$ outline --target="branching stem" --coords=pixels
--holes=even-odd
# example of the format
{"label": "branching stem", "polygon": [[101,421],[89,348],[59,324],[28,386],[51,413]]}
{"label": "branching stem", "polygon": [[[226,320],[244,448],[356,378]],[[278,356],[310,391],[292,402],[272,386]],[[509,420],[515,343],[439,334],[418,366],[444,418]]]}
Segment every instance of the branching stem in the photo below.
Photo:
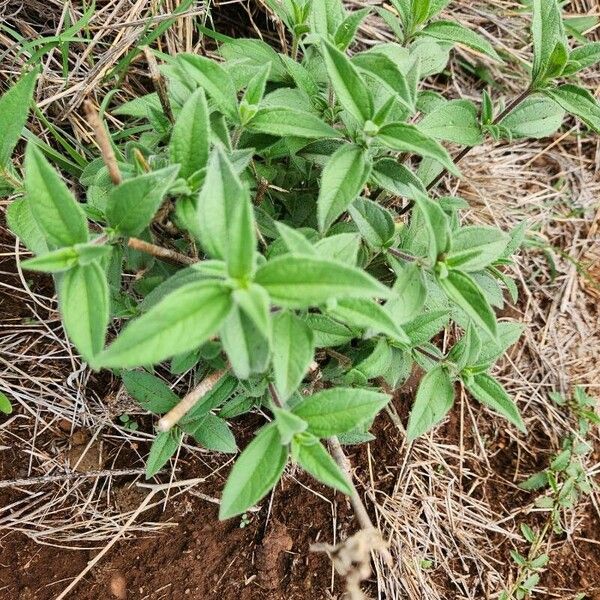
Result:
{"label": "branching stem", "polygon": [[84,102],[84,108],[88,122],[93,130],[95,138],[100,150],[102,158],[107,168],[111,180],[113,184],[118,185],[122,182],[122,178],[114,152],[113,147],[107,132],[101,120],[98,112],[94,105],[89,99]]}
{"label": "branching stem", "polygon": [[148,242],[134,237],[128,239],[127,246],[133,249],[173,263],[179,264],[190,265],[194,264],[199,261],[195,259],[180,253]]}
{"label": "branching stem", "polygon": [[[497,125],[528,97],[532,92],[531,88],[528,88],[509,103],[505,109],[493,120],[492,125]],[[427,190],[430,190],[438,184],[447,173],[447,169],[445,167],[427,186]],[[461,150],[453,160],[454,164],[459,164],[466,155],[470,152],[472,148],[470,145]],[[412,200],[398,212],[400,215],[405,214],[415,204]]]}
{"label": "branching stem", "polygon": [[187,394],[183,398],[178,404],[159,420],[157,427],[158,431],[166,432],[173,428],[183,417],[187,413],[209,392],[211,391],[218,382],[228,371],[228,369],[222,369],[214,372],[206,377],[195,387]]}

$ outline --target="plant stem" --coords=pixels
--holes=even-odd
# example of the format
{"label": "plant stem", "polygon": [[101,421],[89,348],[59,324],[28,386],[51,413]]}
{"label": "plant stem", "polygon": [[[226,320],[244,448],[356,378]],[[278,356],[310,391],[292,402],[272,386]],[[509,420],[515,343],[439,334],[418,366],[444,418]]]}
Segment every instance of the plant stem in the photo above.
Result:
{"label": "plant stem", "polygon": [[189,265],[196,264],[197,260],[180,253],[145,241],[137,238],[132,237],[128,239],[127,245],[132,249],[146,253],[160,259],[179,264]]}
{"label": "plant stem", "polygon": [[187,394],[183,398],[179,403],[158,421],[157,429],[162,432],[168,431],[178,423],[183,416],[193,408],[207,393],[211,391],[221,378],[228,372],[228,368],[215,371],[206,377],[194,388]]}
{"label": "plant stem", "polygon": [[[532,92],[531,88],[528,88],[518,96],[512,100],[506,108],[493,120],[492,125],[496,125],[499,123],[529,96]],[[447,169],[445,168],[427,185],[426,189],[430,190],[436,186],[447,173]],[[453,160],[454,164],[458,164],[471,150],[472,146],[467,146],[461,150]],[[415,204],[412,200],[398,212],[400,215],[405,214]]]}
{"label": "plant stem", "polygon": [[122,178],[110,139],[104,126],[100,118],[97,110],[90,100],[84,101],[84,108],[88,122],[93,130],[95,138],[100,150],[102,158],[108,170],[110,178],[114,185],[118,185],[122,182]]}

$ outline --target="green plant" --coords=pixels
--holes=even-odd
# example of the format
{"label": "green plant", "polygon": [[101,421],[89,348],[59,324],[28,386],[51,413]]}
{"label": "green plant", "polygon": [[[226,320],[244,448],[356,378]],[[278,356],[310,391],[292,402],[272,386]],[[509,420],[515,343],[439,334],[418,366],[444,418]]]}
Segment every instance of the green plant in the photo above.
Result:
{"label": "green plant", "polygon": [[[85,202],[79,202],[33,140],[25,152],[24,197],[14,201],[7,210],[10,227],[37,256],[23,262],[23,268],[54,274],[65,329],[84,359],[95,369],[112,368],[143,407],[162,416],[148,461],[147,474],[153,476],[175,452],[186,433],[214,451],[237,451],[227,420],[260,404],[272,417],[240,455],[224,488],[220,517],[242,514],[276,485],[290,457],[319,481],[352,495],[352,483],[322,441],[353,443],[372,439],[368,429],[393,390],[419,365],[425,370],[408,423],[409,441],[428,431],[452,409],[457,381],[476,399],[524,431],[517,405],[488,371],[522,331],[515,323],[497,322],[494,309],[502,305],[505,290],[516,300],[517,287],[504,269],[523,238],[524,226],[506,234],[496,228],[461,224],[460,214],[468,205],[457,197],[430,198],[428,191],[447,173],[460,177],[457,162],[488,133],[497,138],[542,137],[559,129],[566,109],[596,131],[600,126],[600,108],[590,93],[572,83],[555,84],[556,77],[570,77],[599,58],[594,43],[569,50],[556,0],[535,0],[533,24],[534,56],[530,84],[505,108],[484,92],[481,107],[464,99],[449,100],[420,86],[426,77],[443,71],[455,42],[498,62],[500,58],[487,39],[453,22],[436,18],[447,1],[392,0],[394,11],[377,11],[400,40],[346,55],[367,9],[348,14],[339,0],[269,2],[292,33],[291,53],[279,53],[259,39],[234,39],[203,29],[220,40],[221,62],[195,55],[161,56],[168,86],[116,108],[113,113],[150,124],[135,140],[111,139],[91,104],[87,115],[103,155],[85,166],[79,182],[86,189]],[[0,146],[0,162],[6,183],[19,192],[24,186],[8,159],[21,133],[36,76],[31,72],[0,99],[0,122],[7,130]],[[173,374],[195,369],[199,384],[181,401],[151,368],[169,359]],[[434,341],[453,322],[463,334],[446,354]],[[113,318],[129,322],[107,347],[104,340]],[[453,159],[441,141],[466,146]]]}
{"label": "green plant", "polygon": [[595,400],[586,394],[581,387],[575,387],[572,399],[568,400],[558,393],[552,392],[549,397],[557,404],[567,409],[576,420],[578,425],[576,433],[568,435],[563,441],[561,451],[551,459],[547,468],[534,474],[518,486],[524,490],[546,492],[535,499],[535,507],[547,511],[548,516],[540,529],[535,529],[524,523],[520,525],[524,541],[530,545],[526,557],[515,549],[511,550],[511,557],[517,566],[517,575],[513,584],[501,594],[499,600],[521,600],[534,593],[534,589],[540,581],[540,576],[550,559],[549,555],[541,550],[544,545],[548,547],[552,534],[562,534],[564,530],[562,522],[565,511],[574,508],[580,495],[587,495],[591,493],[593,484],[587,474],[583,459],[593,451],[593,446],[587,440],[591,427],[600,425],[600,417],[595,411]]}

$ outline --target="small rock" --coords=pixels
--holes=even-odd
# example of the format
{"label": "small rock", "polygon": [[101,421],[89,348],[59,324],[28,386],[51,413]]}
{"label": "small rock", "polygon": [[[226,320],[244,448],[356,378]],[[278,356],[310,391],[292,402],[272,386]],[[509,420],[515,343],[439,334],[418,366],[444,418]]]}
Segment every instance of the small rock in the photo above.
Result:
{"label": "small rock", "polygon": [[127,594],[126,581],[124,576],[121,573],[117,572],[112,575],[110,583],[110,590],[113,596],[119,600],[127,600]]}

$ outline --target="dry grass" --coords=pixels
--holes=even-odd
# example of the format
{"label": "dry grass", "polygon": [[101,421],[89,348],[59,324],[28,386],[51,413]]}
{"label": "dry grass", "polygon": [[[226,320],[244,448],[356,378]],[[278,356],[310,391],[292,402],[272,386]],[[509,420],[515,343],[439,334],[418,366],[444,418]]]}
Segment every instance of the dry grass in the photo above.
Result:
{"label": "dry grass", "polygon": [[[467,218],[510,227],[526,218],[530,236],[549,251],[532,246],[523,252],[515,269],[521,287],[521,302],[506,313],[528,325],[524,336],[497,373],[517,399],[532,435],[515,437],[503,424],[462,397],[451,424],[409,446],[402,445],[389,463],[370,469],[389,473],[384,493],[375,476],[365,483],[364,492],[375,509],[378,524],[390,540],[395,562],[392,569],[377,563],[377,593],[379,598],[469,599],[495,597],[515,574],[505,559],[508,549],[519,539],[518,524],[536,519],[532,499],[518,492],[515,485],[540,466],[573,428],[572,419],[548,400],[549,390],[568,391],[580,383],[592,396],[600,397],[600,255],[599,244],[600,150],[598,138],[583,133],[573,122],[549,141],[489,144],[469,154],[462,167],[467,176],[460,184],[448,180],[448,191],[465,196],[473,208]],[[27,484],[16,485],[15,503],[0,509],[0,529],[22,531],[42,543],[81,547],[100,546],[118,534],[147,533],[159,525],[132,520],[137,508],[122,509],[112,493],[125,454],[133,465],[137,444],[149,436],[121,427],[114,416],[135,409],[106,391],[105,382],[96,381],[73,354],[60,325],[55,302],[37,283],[30,287],[20,271],[16,277],[11,259],[20,252],[11,240],[1,246],[3,263],[0,293],[21,306],[16,318],[4,318],[1,325],[0,388],[17,401],[21,409],[0,426],[0,440],[5,454],[9,446]],[[75,143],[91,140],[79,106],[89,94],[99,103],[116,82],[109,72],[177,2],[114,1],[98,3],[98,10],[89,24],[89,42],[73,46],[69,59],[69,78],[64,81],[58,49],[44,59],[43,76],[37,90],[39,106],[48,119],[70,133]],[[448,16],[477,29],[522,64],[531,55],[525,32],[527,17],[520,14],[517,2],[484,0],[454,2]],[[51,35],[60,29],[68,12],[74,22],[82,13],[70,3],[1,1],[0,16],[26,36]],[[566,536],[552,538],[550,556],[561,555],[565,547],[572,556],[585,556],[592,546],[581,538],[580,526],[592,515],[600,516],[597,491],[568,515]],[[451,97],[478,98],[482,86],[461,69],[461,61],[474,62],[473,54],[459,49],[452,58],[452,82],[432,84]],[[159,39],[160,48],[168,52],[196,50],[193,15],[182,16]],[[519,68],[486,64],[499,87],[494,93],[511,97],[521,90],[523,78]],[[147,87],[145,63],[135,58],[113,102],[134,97]],[[0,32],[0,50],[6,51],[0,74],[11,79],[22,67],[24,59],[6,33]],[[370,18],[360,32],[364,44],[388,37],[380,22]],[[545,579],[538,589],[538,598],[570,598],[575,591],[547,584]],[[595,0],[576,0],[566,7],[572,15],[599,14]],[[85,462],[88,455],[106,473],[91,480],[70,461]],[[588,88],[599,90],[600,74],[589,72],[584,75]],[[249,32],[257,29],[250,9],[239,14]],[[89,432],[75,455],[73,433]],[[36,119],[37,134],[47,139],[49,130]],[[600,465],[589,462],[589,475],[597,477]],[[173,383],[183,389],[191,384],[189,376]],[[276,27],[267,35],[278,43]],[[47,483],[38,486],[35,477],[46,478]],[[122,125],[108,114],[113,128]],[[194,13],[204,9],[195,3]]]}

